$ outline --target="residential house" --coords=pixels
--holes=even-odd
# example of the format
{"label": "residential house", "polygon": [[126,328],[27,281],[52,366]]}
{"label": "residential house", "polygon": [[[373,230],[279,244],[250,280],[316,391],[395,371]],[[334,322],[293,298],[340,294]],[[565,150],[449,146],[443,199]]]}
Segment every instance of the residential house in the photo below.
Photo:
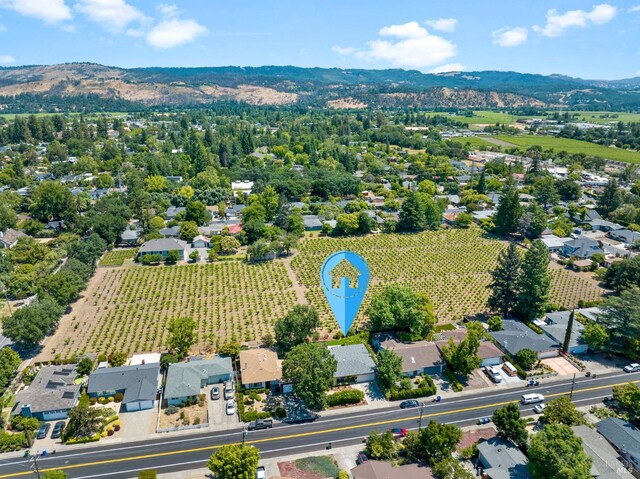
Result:
{"label": "residential house", "polygon": [[528,460],[524,454],[510,441],[496,437],[488,440],[479,442],[477,447],[479,453],[478,460],[483,469],[483,477],[490,479],[529,479],[530,475],[528,469]]}
{"label": "residential house", "polygon": [[361,463],[350,471],[354,479],[436,479],[430,468],[422,464],[408,464],[399,466],[395,466],[387,462],[375,460],[369,460]]}
{"label": "residential house", "polygon": [[137,245],[140,238],[139,235],[139,231],[135,229],[127,229],[120,235],[120,244],[128,246],[133,246]]}
{"label": "residential house", "polygon": [[603,218],[597,218],[586,222],[586,224],[589,224],[594,231],[602,231],[607,232],[621,230],[625,228],[622,225],[602,219]]}
{"label": "residential house", "polygon": [[208,385],[221,383],[231,380],[233,373],[232,360],[228,357],[217,357],[210,359],[196,360],[171,364],[168,369],[164,390],[164,397],[168,405],[178,405],[194,399],[200,393],[202,388]]}
{"label": "residential house", "polygon": [[185,260],[185,251],[187,247],[187,243],[185,241],[169,238],[164,238],[162,239],[154,239],[144,243],[139,250],[139,256],[144,257],[145,255],[154,254],[160,255],[165,259],[169,251],[178,251],[179,257],[181,260]]}
{"label": "residential house", "polygon": [[585,452],[592,458],[591,477],[595,479],[632,479],[631,473],[627,470],[625,466],[618,458],[619,456],[615,449],[610,445],[604,437],[599,434],[593,429],[585,425],[572,426],[572,428],[575,434],[582,439],[582,446]]}
{"label": "residential house", "polygon": [[67,228],[66,227],[64,220],[55,220],[53,221],[49,221],[46,226],[46,229],[48,229],[52,230],[56,232],[60,232]]}
{"label": "residential house", "polygon": [[227,219],[236,219],[241,217],[242,213],[242,212],[246,206],[246,205],[241,204],[238,204],[230,206],[225,210],[225,215]]}
{"label": "residential house", "polygon": [[[481,361],[480,367],[501,365],[504,355],[504,354],[492,341],[480,341],[477,354]],[[435,343],[440,351],[447,345],[451,338],[456,344],[458,344],[467,337],[467,330],[463,328],[459,328],[451,331],[444,331],[440,334],[443,339],[439,340]]]}
{"label": "residential house", "polygon": [[87,394],[91,397],[112,397],[119,393],[123,395],[120,411],[129,412],[154,408],[160,381],[160,366],[156,363],[110,368],[98,369],[90,374],[87,387]]}
{"label": "residential house", "polygon": [[159,230],[159,233],[165,237],[166,238],[177,238],[179,237],[180,227],[176,225],[171,227],[166,227]]}
{"label": "residential house", "polygon": [[[540,326],[547,336],[559,344],[564,344],[567,329],[571,311],[558,311],[549,313],[543,318],[544,324]],[[583,341],[582,336],[585,327],[579,321],[574,320],[571,332],[571,335],[567,352],[574,355],[587,353],[588,348],[587,344]]]}
{"label": "residential house", "polygon": [[233,192],[234,196],[238,196],[238,194],[250,195],[254,184],[252,181],[244,180],[246,181],[232,181],[231,188]]}
{"label": "residential house", "polygon": [[640,232],[628,230],[629,229],[621,229],[619,230],[611,231],[607,234],[613,239],[619,241],[623,243],[628,247],[636,245],[640,240]]}
{"label": "residential house", "polygon": [[282,362],[278,358],[276,353],[269,349],[260,348],[256,349],[241,350],[239,354],[240,381],[243,386],[248,389],[263,388],[271,388],[279,384],[282,378]]}
{"label": "residential house", "polygon": [[561,343],[551,338],[545,334],[538,334],[522,322],[515,320],[507,319],[503,321],[503,329],[500,331],[493,331],[489,333],[497,342],[503,350],[512,356],[516,354],[522,349],[530,349],[536,352],[540,359],[558,356],[560,351]]}
{"label": "residential house", "polygon": [[186,209],[187,208],[183,207],[169,206],[166,211],[165,216],[167,220],[171,220],[175,218],[177,214],[182,212],[186,210]]}
{"label": "residential house", "polygon": [[580,259],[589,259],[595,254],[600,253],[604,253],[604,251],[600,246],[599,242],[593,239],[585,237],[579,237],[566,242],[563,246],[562,254],[567,257],[574,257]]}
{"label": "residential house", "polygon": [[27,417],[34,417],[42,421],[66,419],[70,410],[75,407],[79,400],[81,385],[74,383],[76,376],[76,364],[70,365],[43,366],[37,374],[28,388],[17,393],[15,398],[16,402],[11,415],[21,415]]}
{"label": "residential house", "polygon": [[636,471],[640,472],[640,430],[630,423],[619,418],[607,418],[597,424],[597,430],[615,449],[621,457],[633,467]]}
{"label": "residential house", "polygon": [[398,340],[396,336],[390,333],[377,333],[373,339],[373,343],[377,350],[383,349],[393,351],[402,358],[402,366],[404,374],[411,377],[421,374],[426,374],[430,375],[442,373],[445,364],[439,349],[434,342],[420,341],[406,343]]}
{"label": "residential house", "polygon": [[540,239],[547,248],[551,253],[562,253],[565,243],[571,241],[571,238],[561,238],[555,235],[551,234],[547,235],[541,237]]}
{"label": "residential house", "polygon": [[496,211],[497,210],[478,210],[480,211],[476,211],[472,212],[473,220],[478,224],[482,224],[483,221],[491,218],[495,215]]}
{"label": "residential house", "polygon": [[26,237],[28,236],[24,233],[9,227],[6,231],[2,232],[0,230],[0,246],[3,248],[7,248],[9,249],[15,246],[21,237]]}
{"label": "residential house", "polygon": [[355,345],[336,346],[328,347],[331,353],[337,361],[337,370],[334,377],[337,384],[352,383],[370,382],[375,380],[375,364],[364,344],[353,344]]}
{"label": "residential house", "polygon": [[322,229],[322,222],[317,215],[302,215],[304,226],[305,231],[318,231]]}
{"label": "residential house", "polygon": [[192,248],[210,248],[211,246],[211,242],[209,237],[203,235],[199,235],[195,237],[194,238],[192,242]]}

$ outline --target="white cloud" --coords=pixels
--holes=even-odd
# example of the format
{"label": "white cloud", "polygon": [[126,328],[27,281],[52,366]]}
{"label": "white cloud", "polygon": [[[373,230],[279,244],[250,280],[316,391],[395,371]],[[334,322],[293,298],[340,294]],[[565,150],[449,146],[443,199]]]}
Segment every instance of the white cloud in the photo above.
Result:
{"label": "white cloud", "polygon": [[579,10],[573,10],[560,14],[554,9],[548,10],[546,16],[546,24],[542,27],[534,25],[533,29],[545,36],[550,37],[555,37],[563,35],[566,29],[574,27],[584,28],[593,25],[601,25],[610,21],[615,17],[618,11],[616,7],[608,4],[600,4],[593,7],[591,11]]}
{"label": "white cloud", "polygon": [[163,4],[165,3],[158,5],[158,10],[166,17],[174,17],[176,16],[178,12],[178,8],[176,5],[172,4]]}
{"label": "white cloud", "polygon": [[16,60],[13,56],[9,55],[0,55],[0,65],[6,65],[14,63]]}
{"label": "white cloud", "polygon": [[398,67],[421,68],[433,67],[442,64],[456,55],[456,45],[441,37],[431,34],[417,22],[413,21],[405,24],[384,27],[379,30],[379,35],[383,37],[396,37],[391,39],[380,38],[367,42],[367,47],[363,49],[349,47],[333,46],[332,51],[345,55],[351,54],[365,61],[384,61]]}
{"label": "white cloud", "polygon": [[10,9],[23,15],[40,19],[47,23],[58,23],[72,18],[71,9],[66,5],[64,0],[0,0],[0,7]]}
{"label": "white cloud", "polygon": [[454,32],[457,26],[458,20],[453,18],[442,18],[434,20],[429,20],[425,22],[428,26],[436,30],[447,32]]}
{"label": "white cloud", "polygon": [[152,46],[161,49],[166,49],[180,46],[193,41],[199,36],[203,34],[207,31],[205,27],[201,25],[194,20],[189,20],[169,19],[161,22],[153,27],[148,33],[146,37],[147,43]]}
{"label": "white cloud", "polygon": [[431,70],[431,73],[436,73],[434,74],[440,73],[457,72],[465,70],[465,66],[463,64],[459,63],[449,63],[451,64],[447,64],[436,67]]}
{"label": "white cloud", "polygon": [[99,24],[108,30],[118,32],[122,31],[131,23],[135,21],[142,21],[145,15],[138,9],[122,0],[80,0],[74,7],[93,21]]}
{"label": "white cloud", "polygon": [[630,13],[633,13],[640,12],[640,5],[636,5],[628,9],[629,14]]}
{"label": "white cloud", "polygon": [[521,27],[512,28],[507,26],[492,32],[493,42],[495,44],[504,47],[513,47],[521,44],[527,41],[528,35],[528,29]]}

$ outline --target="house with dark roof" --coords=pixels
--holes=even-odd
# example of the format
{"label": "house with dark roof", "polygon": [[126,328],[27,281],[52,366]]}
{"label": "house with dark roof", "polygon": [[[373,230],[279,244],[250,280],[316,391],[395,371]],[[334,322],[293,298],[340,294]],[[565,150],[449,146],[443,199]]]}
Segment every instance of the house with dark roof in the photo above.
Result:
{"label": "house with dark roof", "polygon": [[393,465],[387,462],[375,460],[369,460],[361,463],[350,471],[354,479],[436,479],[430,468],[422,464],[409,464],[398,466]]}
{"label": "house with dark roof", "polygon": [[408,343],[402,342],[393,334],[389,333],[377,333],[373,339],[373,343],[377,350],[383,349],[393,351],[402,358],[402,366],[404,374],[410,377],[413,377],[419,374],[427,374],[431,375],[441,373],[444,367],[445,363],[437,346],[434,342],[423,341],[409,342]]}
{"label": "house with dark roof", "polygon": [[179,207],[172,206],[168,207],[165,213],[165,217],[169,220],[174,219],[177,214],[182,212],[186,210],[186,208],[184,207]]}
{"label": "house with dark roof", "polygon": [[175,225],[171,227],[166,227],[159,230],[159,233],[166,238],[177,238],[179,237],[179,233],[180,227],[177,225]]}
{"label": "house with dark roof", "polygon": [[[545,324],[539,325],[545,334],[558,343],[563,344],[565,338],[571,311],[556,311],[547,313],[543,319]],[[567,352],[574,355],[587,353],[588,347],[582,338],[584,327],[579,321],[574,320],[571,332],[571,335]]]}
{"label": "house with dark roof", "polygon": [[598,218],[585,222],[585,223],[590,225],[593,231],[602,231],[607,232],[625,229],[622,225],[602,219],[603,218]]}
{"label": "house with dark roof", "polygon": [[484,477],[491,479],[529,479],[530,475],[528,469],[528,460],[524,454],[510,441],[496,437],[488,440],[479,442],[477,447],[479,452],[478,461],[482,465]]}
{"label": "house with dark roof", "polygon": [[561,343],[551,338],[545,334],[538,334],[522,322],[515,320],[507,319],[503,321],[503,329],[500,331],[493,331],[489,333],[504,351],[513,356],[523,349],[530,349],[536,352],[540,359],[558,356],[561,348]]}
{"label": "house with dark roof", "polygon": [[585,452],[592,458],[591,477],[595,479],[631,479],[632,475],[626,468],[624,464],[619,460],[619,456],[616,451],[603,436],[599,434],[593,429],[585,425],[572,426],[575,435],[582,439],[582,446]]}
{"label": "house with dark roof", "polygon": [[375,363],[371,357],[366,347],[362,344],[353,344],[355,345],[334,346],[328,348],[337,361],[337,370],[333,377],[337,384],[354,383],[368,382],[375,381]]}
{"label": "house with dark roof", "polygon": [[562,254],[567,257],[574,257],[580,259],[589,259],[595,254],[600,253],[604,253],[604,251],[600,246],[599,242],[593,239],[585,237],[579,237],[567,242],[563,245]]}
{"label": "house with dark roof", "polygon": [[134,246],[138,243],[139,239],[139,231],[135,229],[130,229],[126,228],[123,232],[120,237],[120,244],[130,246]]}
{"label": "house with dark roof", "polygon": [[322,222],[317,215],[302,215],[304,226],[305,231],[318,231],[322,229]]}
{"label": "house with dark roof", "polygon": [[81,385],[74,383],[76,376],[76,364],[70,365],[46,366],[42,367],[28,388],[17,393],[15,398],[16,402],[11,414],[37,418],[43,421],[66,419],[70,410],[75,407],[79,400]]}
{"label": "house with dark roof", "polygon": [[0,230],[0,247],[9,249],[15,246],[21,237],[27,237],[27,235],[21,231],[12,228],[8,228],[6,231],[2,232]]}
{"label": "house with dark roof", "polygon": [[87,393],[90,397],[112,397],[119,393],[123,394],[123,400],[121,404],[121,411],[128,412],[149,409],[154,407],[158,391],[160,379],[160,367],[158,363],[154,363],[110,368],[98,369],[91,373],[88,380]]}
{"label": "house with dark roof", "polygon": [[140,257],[144,257],[146,255],[154,254],[162,256],[165,259],[169,251],[178,251],[179,257],[181,260],[185,260],[185,251],[187,247],[187,243],[184,241],[171,238],[164,238],[160,239],[153,239],[144,243],[140,248],[138,253]]}
{"label": "house with dark roof", "polygon": [[628,230],[629,229],[618,229],[620,230],[610,231],[608,234],[609,237],[613,239],[621,242],[628,246],[633,246],[640,241],[640,232]]}
{"label": "house with dark roof", "polygon": [[164,397],[168,405],[174,405],[176,406],[194,399],[200,393],[202,388],[208,385],[222,383],[231,379],[233,372],[232,362],[230,358],[217,356],[211,359],[197,360],[193,360],[186,363],[183,362],[171,364],[168,369],[164,390]]}
{"label": "house with dark roof", "polygon": [[608,418],[599,422],[596,427],[598,432],[613,446],[620,456],[632,466],[636,471],[640,472],[640,430],[630,423],[619,418]]}

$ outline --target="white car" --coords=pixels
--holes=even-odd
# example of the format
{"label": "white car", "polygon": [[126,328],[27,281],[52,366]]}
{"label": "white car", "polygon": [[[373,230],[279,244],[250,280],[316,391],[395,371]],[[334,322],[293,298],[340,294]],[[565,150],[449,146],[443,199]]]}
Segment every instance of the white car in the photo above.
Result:
{"label": "white car", "polygon": [[640,364],[638,363],[633,363],[628,365],[623,368],[623,371],[628,373],[640,371]]}
{"label": "white car", "polygon": [[235,414],[235,403],[233,400],[229,400],[226,404],[226,413],[227,415],[231,415]]}
{"label": "white car", "polygon": [[534,406],[533,411],[538,414],[539,414],[543,413],[546,407],[546,405],[545,403],[541,403]]}

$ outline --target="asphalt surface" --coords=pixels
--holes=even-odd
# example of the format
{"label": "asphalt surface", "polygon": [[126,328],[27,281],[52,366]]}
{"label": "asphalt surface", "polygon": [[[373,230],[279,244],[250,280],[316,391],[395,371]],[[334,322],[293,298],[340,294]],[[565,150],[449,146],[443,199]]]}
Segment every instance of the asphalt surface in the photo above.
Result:
{"label": "asphalt surface", "polygon": [[[114,479],[136,478],[139,470],[154,468],[160,473],[193,469],[204,467],[208,458],[220,445],[242,442],[242,429],[217,433],[198,433],[187,436],[173,437],[101,447],[88,445],[84,448],[69,450],[40,458],[38,462],[40,471],[61,468],[73,479],[105,478]],[[319,419],[311,423],[295,425],[276,424],[273,429],[246,433],[246,442],[260,448],[262,458],[301,453],[326,449],[329,443],[336,447],[359,443],[373,430],[384,430],[394,427],[418,429],[421,408],[403,410],[396,407],[359,413],[348,413]],[[544,395],[547,400],[571,393],[571,379],[532,387],[525,387],[499,391],[494,390],[473,395],[445,399],[440,403],[426,402],[423,408],[423,425],[432,420],[466,426],[474,424],[479,418],[490,416],[494,410],[510,402],[519,401],[521,394],[537,392]],[[577,406],[585,406],[601,402],[603,397],[610,395],[612,386],[631,382],[640,383],[640,373],[626,374],[621,372],[590,378],[576,378],[572,399]],[[3,460],[0,455],[0,478],[20,477],[25,478],[36,477],[33,471],[33,462],[21,457]],[[533,405],[521,405],[523,416],[532,415]]]}

